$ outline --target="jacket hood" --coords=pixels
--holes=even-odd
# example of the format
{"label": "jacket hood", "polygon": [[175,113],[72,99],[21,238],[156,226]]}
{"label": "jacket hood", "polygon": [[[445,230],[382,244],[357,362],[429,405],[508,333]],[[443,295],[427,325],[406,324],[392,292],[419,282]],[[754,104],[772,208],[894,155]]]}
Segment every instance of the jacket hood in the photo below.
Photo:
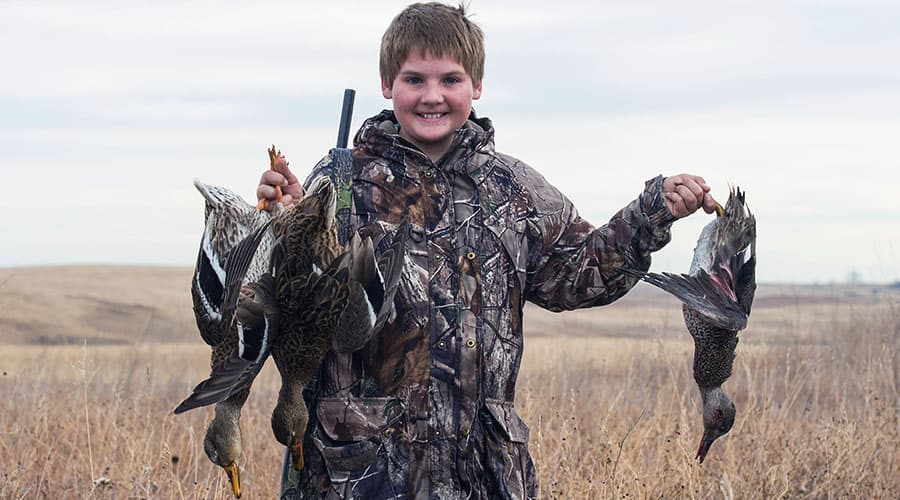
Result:
{"label": "jacket hood", "polygon": [[[388,158],[396,158],[399,153],[412,151],[421,155],[426,155],[420,149],[399,135],[399,124],[392,110],[383,110],[382,112],[366,120],[354,137],[354,146],[365,149],[371,154]],[[494,153],[494,129],[489,118],[478,118],[473,111],[463,127],[455,131],[450,150],[462,148],[473,152]]]}

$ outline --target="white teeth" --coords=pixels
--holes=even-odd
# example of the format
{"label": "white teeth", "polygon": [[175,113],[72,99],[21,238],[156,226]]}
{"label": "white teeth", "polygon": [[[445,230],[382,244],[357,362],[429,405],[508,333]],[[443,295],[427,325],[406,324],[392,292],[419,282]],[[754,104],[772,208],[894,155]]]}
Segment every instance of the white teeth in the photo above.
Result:
{"label": "white teeth", "polygon": [[422,113],[419,115],[426,119],[437,119],[443,116],[443,113]]}

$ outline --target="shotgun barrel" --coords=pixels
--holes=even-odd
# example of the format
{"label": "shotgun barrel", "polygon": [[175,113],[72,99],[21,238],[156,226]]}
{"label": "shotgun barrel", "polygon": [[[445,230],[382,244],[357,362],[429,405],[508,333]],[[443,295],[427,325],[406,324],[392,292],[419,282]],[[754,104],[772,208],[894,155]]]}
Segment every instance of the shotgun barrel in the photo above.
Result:
{"label": "shotgun barrel", "polygon": [[355,89],[345,89],[343,98],[343,102],[337,141],[337,148],[346,148],[348,143],[350,128],[352,118],[355,95]]}

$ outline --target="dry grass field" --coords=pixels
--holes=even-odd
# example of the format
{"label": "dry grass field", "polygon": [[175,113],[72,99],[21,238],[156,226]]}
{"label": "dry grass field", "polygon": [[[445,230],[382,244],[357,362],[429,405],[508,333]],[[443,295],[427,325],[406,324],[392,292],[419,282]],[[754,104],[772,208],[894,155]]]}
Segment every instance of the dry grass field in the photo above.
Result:
{"label": "dry grass field", "polygon": [[[605,308],[561,314],[527,309],[525,353],[516,404],[531,430],[530,448],[539,474],[541,498],[900,498],[900,290],[869,287],[760,286],[750,327],[741,334],[734,374],[724,387],[735,401],[738,413],[734,429],[714,444],[704,465],[693,460],[702,430],[699,395],[691,377],[692,344],[682,322],[679,303],[648,287],[640,287],[617,304]],[[231,498],[224,474],[209,462],[201,447],[211,409],[175,416],[170,412],[207,373],[208,350],[196,333],[190,308],[188,269],[114,267],[0,268],[0,498]],[[271,434],[268,420],[279,383],[273,368],[267,366],[256,385],[243,417],[245,452],[242,465],[246,499],[275,497],[282,453]]]}

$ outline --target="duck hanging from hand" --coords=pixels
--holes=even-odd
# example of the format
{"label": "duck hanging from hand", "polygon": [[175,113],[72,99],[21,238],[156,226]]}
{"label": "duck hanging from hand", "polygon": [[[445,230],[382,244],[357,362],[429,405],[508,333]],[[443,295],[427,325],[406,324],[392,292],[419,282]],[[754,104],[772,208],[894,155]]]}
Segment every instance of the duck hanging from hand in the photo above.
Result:
{"label": "duck hanging from hand", "polygon": [[746,327],[756,289],[755,266],[756,221],[746,204],[746,195],[738,188],[733,188],[725,207],[717,206],[717,217],[703,228],[694,252],[689,274],[653,273],[624,269],[626,273],[637,277],[672,294],[682,301],[685,323],[695,342],[693,373],[701,394],[704,430],[696,458],[702,463],[715,440],[730,431],[736,415],[735,405],[720,386],[730,377],[738,341],[737,334]]}
{"label": "duck hanging from hand", "polygon": [[[224,304],[222,316],[236,318],[231,324],[235,340],[227,356],[215,363],[211,376],[195,388],[193,394],[176,409],[176,413],[217,402],[216,418],[208,430],[205,447],[210,458],[228,471],[235,493],[239,496],[239,478],[235,464],[240,455],[240,411],[253,380],[271,352],[282,377],[282,386],[272,420],[276,438],[291,449],[294,467],[302,468],[302,437],[308,418],[300,389],[313,375],[331,344],[342,350],[351,350],[362,346],[393,314],[393,302],[405,256],[406,223],[401,223],[388,250],[376,262],[371,241],[355,235],[346,249],[337,243],[335,219],[335,192],[331,181],[324,177],[315,180],[304,198],[293,207],[259,227],[231,250],[225,273],[224,297],[239,297],[233,309]],[[268,271],[255,282],[242,286],[260,254],[260,247],[270,236],[273,240],[268,258]]]}

